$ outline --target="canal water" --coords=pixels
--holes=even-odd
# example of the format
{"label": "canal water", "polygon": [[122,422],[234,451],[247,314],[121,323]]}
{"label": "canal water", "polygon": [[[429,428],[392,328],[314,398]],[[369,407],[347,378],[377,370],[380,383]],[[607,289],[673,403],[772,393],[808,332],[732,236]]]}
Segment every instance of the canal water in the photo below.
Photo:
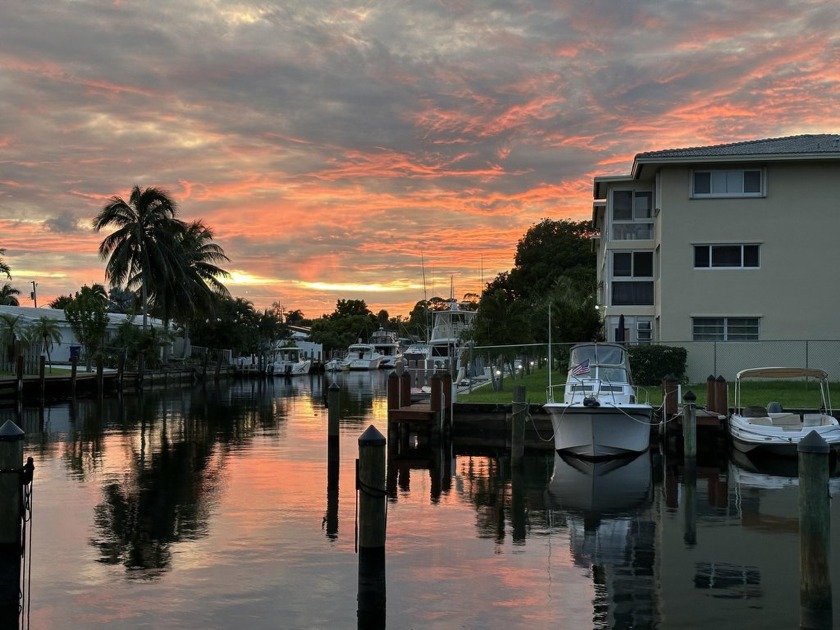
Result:
{"label": "canal water", "polygon": [[[24,457],[34,457],[35,473],[21,627],[37,629],[359,628],[355,471],[359,436],[371,425],[387,436],[386,373],[337,374],[341,395],[340,463],[337,487],[329,487],[327,423],[322,377],[233,382],[194,388],[155,390],[102,401],[80,400],[42,408],[0,406],[0,423],[12,418],[26,433]],[[798,503],[795,470],[721,456],[699,461],[696,485],[685,483],[680,459],[657,450],[631,460],[590,466],[546,452],[527,452],[523,468],[512,467],[506,452],[460,450],[457,444],[433,448],[420,437],[406,450],[388,455],[385,623],[389,628],[795,628],[800,621]],[[830,551],[835,602],[840,591],[840,543]],[[832,501],[832,531],[840,529],[840,506]]]}

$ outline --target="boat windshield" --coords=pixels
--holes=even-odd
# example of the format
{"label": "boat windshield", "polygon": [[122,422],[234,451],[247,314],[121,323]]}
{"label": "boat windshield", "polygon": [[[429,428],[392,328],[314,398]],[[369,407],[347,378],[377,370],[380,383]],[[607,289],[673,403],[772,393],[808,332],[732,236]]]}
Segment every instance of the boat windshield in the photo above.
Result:
{"label": "boat windshield", "polygon": [[[572,349],[570,359],[570,366],[577,366],[587,361],[590,368],[598,365],[602,366],[606,365],[621,366],[625,366],[625,353],[623,348],[618,346],[602,345],[587,345],[579,346]],[[626,376],[622,378],[610,379],[611,380],[626,380]]]}

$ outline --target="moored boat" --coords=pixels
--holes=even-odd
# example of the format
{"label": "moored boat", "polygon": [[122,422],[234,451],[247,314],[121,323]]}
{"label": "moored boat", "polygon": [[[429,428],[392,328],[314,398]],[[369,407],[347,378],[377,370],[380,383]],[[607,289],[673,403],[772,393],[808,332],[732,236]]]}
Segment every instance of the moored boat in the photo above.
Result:
{"label": "moored boat", "polygon": [[364,370],[374,370],[379,369],[382,360],[382,356],[372,344],[362,343],[356,343],[349,345],[346,360],[345,367],[351,371]]}
{"label": "moored boat", "polygon": [[[734,447],[744,453],[760,451],[771,455],[796,457],[799,442],[813,431],[823,438],[832,450],[840,450],[840,424],[833,414],[828,384],[828,375],[824,370],[812,368],[766,367],[742,370],[736,374],[734,406],[728,420],[729,432]],[[772,401],[767,404],[745,404],[744,381],[755,379],[808,382],[816,400],[813,410],[804,411],[787,409],[778,401]]]}
{"label": "moored boat", "polygon": [[280,376],[292,376],[308,374],[311,367],[311,360],[303,357],[304,353],[302,349],[295,346],[285,346],[277,349],[274,360],[268,363],[266,371],[269,375]]}
{"label": "moored boat", "polygon": [[553,387],[549,387],[545,409],[550,415],[554,432],[555,448],[559,452],[592,459],[613,457],[643,452],[649,448],[654,408],[647,402],[640,402],[632,382],[626,350],[620,343],[580,343],[571,348],[569,366],[562,402],[555,401]]}

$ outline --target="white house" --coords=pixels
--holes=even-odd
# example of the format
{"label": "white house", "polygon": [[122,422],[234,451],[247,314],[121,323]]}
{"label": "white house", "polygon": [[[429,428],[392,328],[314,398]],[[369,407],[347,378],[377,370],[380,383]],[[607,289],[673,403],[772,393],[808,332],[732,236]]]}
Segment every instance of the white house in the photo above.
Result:
{"label": "white house", "polygon": [[[0,314],[8,314],[14,316],[19,316],[27,323],[33,322],[45,316],[57,322],[61,335],[61,342],[53,346],[49,352],[53,363],[70,363],[71,348],[81,345],[73,333],[70,325],[66,318],[63,310],[59,309],[0,305]],[[107,338],[114,334],[118,326],[127,320],[131,320],[137,327],[142,327],[142,316],[132,318],[126,314],[108,313]],[[148,325],[154,328],[164,328],[164,324],[160,319],[148,318]],[[173,350],[177,355],[178,347],[183,348],[183,340],[178,339]]]}

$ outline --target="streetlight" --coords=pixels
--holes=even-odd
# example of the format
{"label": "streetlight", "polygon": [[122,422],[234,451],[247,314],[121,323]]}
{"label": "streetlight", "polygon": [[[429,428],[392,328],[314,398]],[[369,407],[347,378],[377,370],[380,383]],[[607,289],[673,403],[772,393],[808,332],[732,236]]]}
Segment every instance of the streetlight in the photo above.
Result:
{"label": "streetlight", "polygon": [[34,303],[34,307],[37,308],[37,284],[35,281],[31,281],[32,287],[32,291],[30,296]]}

